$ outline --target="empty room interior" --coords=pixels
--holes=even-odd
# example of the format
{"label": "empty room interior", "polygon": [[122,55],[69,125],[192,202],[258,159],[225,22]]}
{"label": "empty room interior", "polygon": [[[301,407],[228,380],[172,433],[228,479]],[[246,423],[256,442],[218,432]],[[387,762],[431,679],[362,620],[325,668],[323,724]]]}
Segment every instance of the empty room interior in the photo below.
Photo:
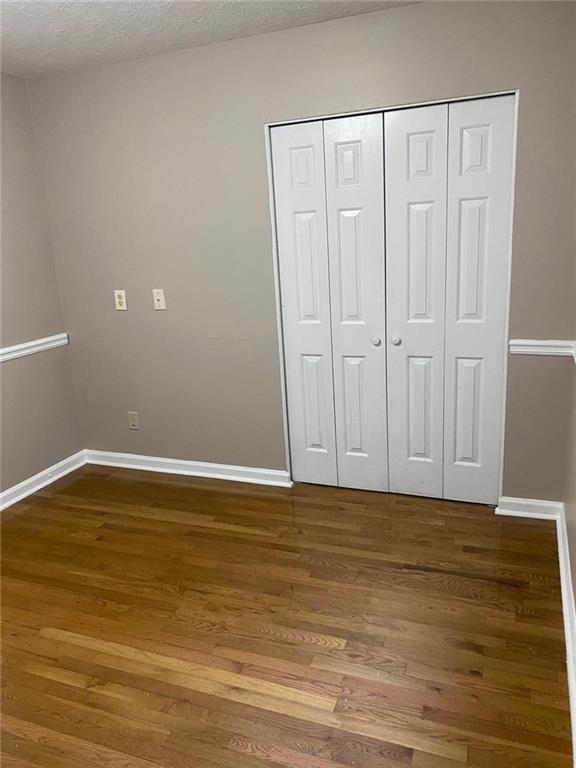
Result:
{"label": "empty room interior", "polygon": [[576,2],[393,2],[362,0],[1,0],[1,602],[0,765],[15,768],[576,768],[576,117]]}

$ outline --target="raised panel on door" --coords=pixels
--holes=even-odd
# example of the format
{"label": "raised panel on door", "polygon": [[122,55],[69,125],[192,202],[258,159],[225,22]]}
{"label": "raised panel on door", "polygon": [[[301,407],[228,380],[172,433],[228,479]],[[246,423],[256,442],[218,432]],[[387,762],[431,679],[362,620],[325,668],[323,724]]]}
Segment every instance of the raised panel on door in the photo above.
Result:
{"label": "raised panel on door", "polygon": [[385,333],[383,148],[382,114],[327,120],[324,125],[333,351],[334,389],[339,485],[374,490],[387,490],[386,364],[384,338]]}
{"label": "raised panel on door", "polygon": [[448,225],[445,396],[445,498],[496,504],[499,493],[504,387],[504,363],[506,351],[506,319],[513,166],[514,97],[508,96],[451,104],[449,110]]}
{"label": "raised panel on door", "polygon": [[289,429],[292,475],[295,480],[334,485],[338,483],[336,457],[327,241],[323,138],[322,122],[309,123],[272,128],[271,139],[277,231]]}
{"label": "raised panel on door", "polygon": [[441,497],[443,492],[443,410],[447,148],[447,105],[438,105],[385,113],[386,220],[387,266],[387,331],[389,462],[390,491]]}

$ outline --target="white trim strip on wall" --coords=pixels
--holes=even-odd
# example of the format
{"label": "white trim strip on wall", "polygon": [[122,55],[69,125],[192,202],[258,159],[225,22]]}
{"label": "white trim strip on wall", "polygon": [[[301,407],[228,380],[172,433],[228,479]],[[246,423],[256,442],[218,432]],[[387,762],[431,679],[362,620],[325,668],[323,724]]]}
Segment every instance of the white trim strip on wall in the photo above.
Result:
{"label": "white trim strip on wall", "polygon": [[0,348],[0,362],[2,362],[29,355],[57,347],[63,346],[69,344],[69,338],[67,333],[60,333],[52,336],[41,338],[7,347]]}
{"label": "white trim strip on wall", "polygon": [[576,364],[576,340],[545,340],[523,339],[511,339],[509,342],[509,350],[510,354],[530,355],[561,356],[572,356]]}
{"label": "white trim strip on wall", "polygon": [[[556,521],[558,553],[567,661],[567,673],[570,702],[573,744],[576,745],[576,602],[572,576],[565,508],[563,502],[507,497],[501,497],[495,514],[536,519],[547,519]],[[576,768],[576,751],[574,757],[574,764]]]}
{"label": "white trim strip on wall", "polygon": [[85,453],[86,462],[101,465],[185,475],[216,478],[220,479],[285,487],[291,487],[292,483],[289,473],[285,470],[278,470],[257,468],[157,457],[146,456],[135,454],[108,452],[86,449]]}
{"label": "white trim strip on wall", "polygon": [[[572,579],[572,575],[567,526],[564,508],[561,514],[557,519],[557,536],[564,625],[565,629],[567,662],[567,674],[569,690],[573,748],[576,743],[576,605],[575,588]],[[573,749],[574,768],[576,768],[576,749]]]}
{"label": "white trim strip on wall", "polygon": [[3,510],[31,495],[46,486],[52,483],[76,469],[86,464],[85,451],[81,450],[75,454],[41,471],[35,475],[5,490],[0,493],[0,510]]}
{"label": "white trim strip on wall", "polygon": [[276,224],[276,205],[275,201],[270,129],[266,125],[264,130],[268,183],[270,223],[272,240],[274,285],[275,295],[277,335],[279,352],[283,426],[286,467],[290,476],[292,471],[291,462],[287,394],[286,373],[282,308]]}
{"label": "white trim strip on wall", "polygon": [[390,104],[386,106],[374,107],[362,110],[356,109],[343,112],[302,116],[296,116],[291,118],[270,122],[265,124],[265,129],[269,129],[295,123],[304,123],[314,121],[374,114],[378,113],[438,105],[439,104],[447,104],[491,98],[501,96],[519,96],[520,90],[510,90],[471,94],[454,97],[447,97],[433,100],[404,103]]}
{"label": "white trim strip on wall", "polygon": [[119,467],[174,474],[203,477],[291,488],[292,482],[288,471],[247,467],[137,455],[137,454],[118,453],[84,449],[0,493],[0,511],[31,495],[42,488],[87,463],[108,466]]}
{"label": "white trim strip on wall", "polygon": [[535,519],[551,519],[556,520],[562,513],[564,506],[562,502],[558,501],[553,501],[501,496],[495,511],[499,515],[523,517],[529,517]]}

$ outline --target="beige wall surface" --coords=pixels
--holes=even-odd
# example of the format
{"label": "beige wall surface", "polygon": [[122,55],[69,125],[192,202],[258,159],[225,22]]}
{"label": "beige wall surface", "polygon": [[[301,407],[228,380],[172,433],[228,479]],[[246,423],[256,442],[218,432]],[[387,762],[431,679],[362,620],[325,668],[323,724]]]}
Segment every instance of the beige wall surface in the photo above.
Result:
{"label": "beige wall surface", "polygon": [[12,360],[2,364],[1,399],[2,416],[1,489],[5,490],[79,451],[83,447],[78,427],[68,348],[63,347]]}
{"label": "beige wall surface", "polygon": [[[1,345],[8,346],[65,331],[48,233],[46,212],[39,179],[39,165],[34,146],[32,127],[25,81],[2,74],[2,180]],[[71,374],[69,351],[67,347],[48,351],[2,363],[0,372],[1,384],[0,414],[2,423],[0,478],[2,490],[17,483],[79,450],[81,446]]]}
{"label": "beige wall surface", "polygon": [[[246,39],[34,80],[29,88],[47,182],[49,210],[65,318],[75,342],[72,351],[85,447],[274,468],[285,466],[264,132],[266,122],[516,89],[520,90],[517,184],[513,254],[510,336],[528,338],[571,338],[574,186],[566,161],[574,150],[574,32],[576,5],[569,3],[511,3],[425,3]],[[510,358],[504,493],[558,499],[565,482],[565,459],[569,436],[565,415],[569,404],[568,373],[557,360]],[[164,313],[152,311],[151,288],[164,287],[169,309]],[[127,288],[129,312],[113,312],[112,289]],[[126,430],[127,409],[140,410],[141,432]]]}
{"label": "beige wall surface", "polygon": [[574,589],[576,590],[576,371],[572,372],[572,406],[569,412],[569,418],[571,422],[571,432],[569,446],[567,453],[565,494],[564,494],[568,533],[570,551],[572,567]]}
{"label": "beige wall surface", "polygon": [[[564,497],[568,527],[568,535],[572,566],[573,586],[576,592],[576,368],[572,367],[572,378],[571,382],[572,402],[568,412],[568,421],[570,425],[570,432],[569,445],[566,457],[566,472]],[[573,219],[574,243],[571,283],[573,287],[573,296],[576,296],[576,205],[575,203]],[[576,202],[576,129],[573,135],[573,151],[572,155],[573,169],[573,194]],[[572,315],[573,321],[571,338],[576,340],[576,299],[572,298]],[[573,95],[574,117],[576,124],[576,75],[573,79]],[[576,74],[576,27],[573,36],[574,71]]]}
{"label": "beige wall surface", "polygon": [[56,280],[54,262],[49,244],[47,215],[39,175],[40,166],[33,139],[32,126],[26,86],[26,82],[22,79],[3,74],[1,83],[2,153],[2,250],[1,275],[3,288],[1,307],[1,346],[8,346],[63,331],[63,320]]}

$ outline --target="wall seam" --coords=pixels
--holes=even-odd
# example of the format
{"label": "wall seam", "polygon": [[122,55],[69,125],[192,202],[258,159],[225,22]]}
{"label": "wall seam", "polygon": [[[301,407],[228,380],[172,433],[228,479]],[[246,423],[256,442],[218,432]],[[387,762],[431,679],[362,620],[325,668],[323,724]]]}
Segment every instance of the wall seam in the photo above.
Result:
{"label": "wall seam", "polygon": [[[33,105],[29,87],[30,78],[23,78],[27,102],[32,138],[32,146],[35,157],[35,162],[39,172],[39,185],[42,204],[46,222],[46,231],[50,256],[54,273],[58,302],[64,330],[70,336],[61,287],[59,267],[55,249],[51,210],[49,204],[48,185],[44,159],[39,139],[39,129],[35,119]],[[85,438],[81,417],[79,391],[75,370],[73,350],[69,346],[66,356],[74,399],[72,410],[75,421],[80,446],[84,446]]]}

